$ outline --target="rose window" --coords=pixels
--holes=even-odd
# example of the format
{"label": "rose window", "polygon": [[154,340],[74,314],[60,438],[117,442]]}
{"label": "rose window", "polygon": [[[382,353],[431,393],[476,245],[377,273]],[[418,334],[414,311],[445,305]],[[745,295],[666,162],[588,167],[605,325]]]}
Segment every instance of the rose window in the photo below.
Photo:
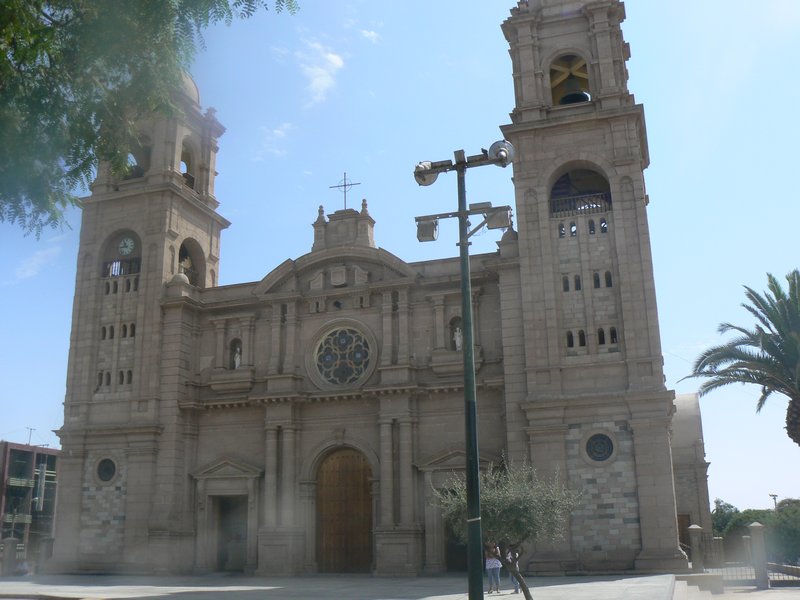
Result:
{"label": "rose window", "polygon": [[360,332],[353,328],[341,327],[330,332],[321,340],[316,353],[316,366],[323,379],[329,383],[339,385],[351,384],[359,380],[366,372],[370,363],[370,350],[368,341]]}
{"label": "rose window", "polygon": [[595,434],[590,437],[586,444],[586,451],[589,457],[594,461],[601,462],[609,459],[613,453],[613,442],[607,435],[601,434]]}

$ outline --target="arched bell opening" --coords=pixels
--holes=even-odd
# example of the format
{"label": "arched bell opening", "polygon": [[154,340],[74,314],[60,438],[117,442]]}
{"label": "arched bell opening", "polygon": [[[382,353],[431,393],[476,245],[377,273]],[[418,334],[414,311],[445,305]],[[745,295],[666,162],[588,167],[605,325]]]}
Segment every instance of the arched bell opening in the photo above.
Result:
{"label": "arched bell opening", "polygon": [[185,140],[184,140],[181,151],[180,164],[180,169],[185,185],[192,189],[195,189],[196,177],[196,165],[195,152],[191,145]]}
{"label": "arched bell opening", "polygon": [[558,57],[550,66],[550,82],[553,105],[568,105],[591,101],[589,90],[589,78],[586,60],[580,56],[572,54],[568,54]]}
{"label": "arched bell opening", "polygon": [[[605,213],[611,210],[611,196],[609,183],[603,175],[591,169],[577,168],[567,171],[558,178],[550,190],[551,217],[561,217],[585,214]],[[589,231],[591,235],[595,230],[595,222],[591,221]]]}
{"label": "arched bell opening", "polygon": [[151,162],[151,141],[145,136],[140,136],[139,140],[131,149],[127,156],[126,163],[126,170],[123,179],[126,180],[143,177],[149,171]]}
{"label": "arched bell opening", "polygon": [[203,252],[199,244],[195,240],[188,238],[181,244],[178,255],[178,272],[184,274],[188,279],[190,284],[199,287],[205,287],[205,260]]}

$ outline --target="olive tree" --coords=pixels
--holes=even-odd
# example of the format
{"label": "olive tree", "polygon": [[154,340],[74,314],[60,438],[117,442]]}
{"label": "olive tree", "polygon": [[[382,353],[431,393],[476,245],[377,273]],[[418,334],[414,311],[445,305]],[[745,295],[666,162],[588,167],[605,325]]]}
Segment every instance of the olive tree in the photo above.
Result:
{"label": "olive tree", "polygon": [[[531,600],[530,591],[515,562],[509,561],[506,556],[508,546],[514,546],[519,554],[523,553],[525,544],[562,539],[568,525],[568,519],[580,499],[580,494],[567,488],[557,476],[550,478],[541,478],[530,465],[510,463],[491,467],[480,474],[481,514],[481,526],[484,539],[498,541],[501,550],[499,559],[503,565],[517,580],[526,599]],[[450,526],[455,536],[465,543],[467,539],[467,497],[466,482],[463,476],[454,474],[445,487],[434,491],[444,519]]]}

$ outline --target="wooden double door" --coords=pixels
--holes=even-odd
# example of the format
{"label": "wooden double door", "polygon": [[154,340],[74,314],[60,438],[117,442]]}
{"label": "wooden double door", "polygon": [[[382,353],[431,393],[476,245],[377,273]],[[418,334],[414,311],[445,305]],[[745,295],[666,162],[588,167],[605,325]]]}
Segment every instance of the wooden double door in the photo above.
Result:
{"label": "wooden double door", "polygon": [[331,453],[323,459],[318,471],[316,504],[317,508],[316,541],[318,567],[321,572],[342,573],[370,572],[373,560],[373,518],[371,484],[372,474],[370,466],[362,453],[353,449],[340,449]]}

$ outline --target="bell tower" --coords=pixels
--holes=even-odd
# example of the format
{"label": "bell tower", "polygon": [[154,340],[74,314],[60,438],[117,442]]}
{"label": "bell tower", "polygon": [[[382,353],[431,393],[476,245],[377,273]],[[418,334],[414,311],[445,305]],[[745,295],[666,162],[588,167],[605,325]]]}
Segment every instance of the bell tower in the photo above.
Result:
{"label": "bell tower", "polygon": [[544,473],[560,472],[572,487],[586,490],[584,505],[574,513],[568,540],[534,558],[542,570],[569,569],[579,564],[591,569],[665,570],[686,568],[686,556],[679,550],[669,434],[674,393],[665,389],[646,207],[648,203],[643,173],[649,162],[643,109],[628,90],[626,61],[631,53],[620,28],[626,12],[620,0],[522,0],[502,26],[512,58],[515,101],[510,123],[501,129],[517,150],[514,173],[520,275],[519,296],[525,376],[506,368],[509,447]]}
{"label": "bell tower", "polygon": [[218,285],[220,234],[230,223],[216,212],[218,203],[214,196],[215,163],[218,138],[224,131],[211,109],[201,112],[197,87],[187,75],[175,99],[180,108],[173,116],[151,115],[136,124],[137,145],[129,152],[127,172],[119,178],[101,163],[89,197],[84,199],[74,302],[63,428],[59,432],[64,454],[59,492],[60,516],[54,558],[63,570],[147,563],[148,548],[163,530],[162,522],[174,517],[175,527],[188,527],[173,515],[158,512],[158,502],[168,503],[183,493],[182,457],[189,446],[184,431],[192,426],[177,408],[185,393],[183,368],[188,368],[192,336],[181,334],[193,324],[174,319],[165,303],[170,295],[196,296],[201,289]]}

